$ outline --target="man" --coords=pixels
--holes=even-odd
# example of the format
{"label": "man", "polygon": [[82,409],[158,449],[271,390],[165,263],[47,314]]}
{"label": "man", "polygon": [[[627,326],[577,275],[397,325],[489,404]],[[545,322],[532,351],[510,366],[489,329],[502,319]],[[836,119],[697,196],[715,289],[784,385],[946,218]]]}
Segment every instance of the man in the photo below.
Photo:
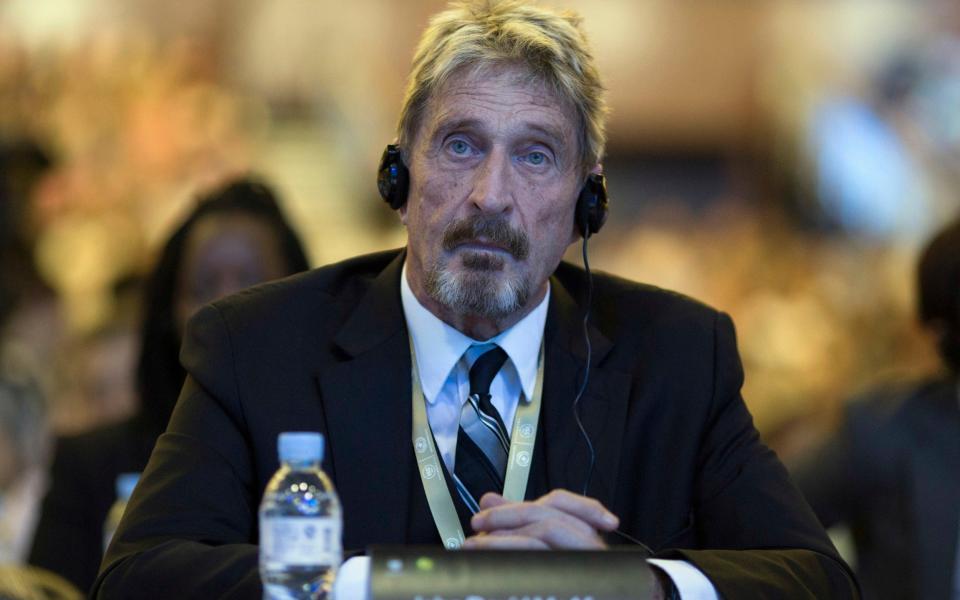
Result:
{"label": "man", "polygon": [[[568,245],[602,225],[605,198],[597,175],[604,144],[602,87],[576,18],[512,1],[457,5],[434,17],[417,51],[399,125],[399,150],[388,148],[381,171],[381,193],[399,211],[409,237],[406,250],[361,257],[244,294],[203,310],[193,321],[181,355],[190,375],[166,434],[161,438],[103,566],[98,592],[105,596],[131,589],[164,595],[190,590],[211,595],[258,594],[255,504],[276,465],[276,435],[285,430],[320,429],[330,442],[327,463],[343,503],[345,548],[361,550],[373,543],[426,543],[473,548],[600,548],[630,536],[657,550],[662,593],[679,586],[683,595],[855,597],[853,580],[773,455],[761,445],[739,393],[742,376],[729,318],[679,296],[607,276],[593,278],[560,260]],[[416,466],[423,455],[437,461],[429,474]],[[588,309],[591,324],[584,340],[583,315]],[[438,469],[447,485],[434,487]]]}
{"label": "man", "polygon": [[960,219],[940,231],[923,251],[918,267],[919,320],[937,339],[945,370],[924,380],[884,386],[848,404],[841,428],[820,447],[808,455],[796,469],[796,481],[825,526],[847,523],[851,529],[857,550],[857,569],[866,599],[948,598],[960,600],[960,428]]}

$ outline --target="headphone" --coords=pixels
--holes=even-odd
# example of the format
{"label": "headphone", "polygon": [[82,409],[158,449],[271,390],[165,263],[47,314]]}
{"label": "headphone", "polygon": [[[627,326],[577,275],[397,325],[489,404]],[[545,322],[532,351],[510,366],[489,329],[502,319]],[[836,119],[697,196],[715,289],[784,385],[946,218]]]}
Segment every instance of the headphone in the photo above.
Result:
{"label": "headphone", "polygon": [[[584,239],[598,232],[608,217],[608,201],[604,175],[591,172],[587,177],[578,197],[575,213],[575,219],[578,230]],[[380,195],[394,211],[401,208],[407,200],[409,185],[409,172],[403,161],[399,146],[395,144],[388,144],[384,151],[378,169],[377,184]]]}

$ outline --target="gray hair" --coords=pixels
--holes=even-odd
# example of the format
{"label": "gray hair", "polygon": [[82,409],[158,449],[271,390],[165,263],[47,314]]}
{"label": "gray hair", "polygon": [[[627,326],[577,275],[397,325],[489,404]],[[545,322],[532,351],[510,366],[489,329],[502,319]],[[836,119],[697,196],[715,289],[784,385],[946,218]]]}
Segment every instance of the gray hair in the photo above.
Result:
{"label": "gray hair", "polygon": [[580,166],[585,173],[602,159],[606,140],[605,125],[607,111],[603,87],[578,16],[570,11],[559,12],[516,0],[487,0],[452,3],[449,8],[433,17],[416,50],[398,125],[399,144],[405,151],[412,145],[430,99],[452,75],[466,67],[475,68],[500,64],[520,64],[574,109],[579,119],[578,133]]}

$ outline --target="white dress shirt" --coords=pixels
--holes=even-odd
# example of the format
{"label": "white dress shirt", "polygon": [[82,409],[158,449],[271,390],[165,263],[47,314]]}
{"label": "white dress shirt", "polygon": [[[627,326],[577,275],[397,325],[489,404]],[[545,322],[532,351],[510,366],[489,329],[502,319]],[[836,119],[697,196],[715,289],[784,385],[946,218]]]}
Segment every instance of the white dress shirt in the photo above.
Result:
{"label": "white dress shirt", "polygon": [[[445,323],[418,302],[409,285],[405,263],[401,278],[401,299],[408,330],[413,343],[429,422],[437,447],[449,471],[453,472],[461,409],[469,394],[469,367],[487,349],[482,345],[496,343],[506,352],[508,358],[490,385],[491,400],[510,432],[518,402],[532,398],[537,372],[539,351],[544,333],[550,294],[549,286],[541,303],[516,324],[489,340],[474,340]],[[677,560],[649,559],[650,563],[660,568],[670,576],[684,600],[717,600],[718,596],[713,586],[703,573],[688,562]],[[370,563],[368,557],[357,557],[346,561],[337,577],[335,595],[350,598],[369,598]]]}
{"label": "white dress shirt", "polygon": [[449,471],[453,472],[461,409],[469,394],[469,370],[475,360],[488,349],[487,344],[498,344],[509,357],[490,384],[491,402],[499,413],[509,434],[519,401],[527,402],[532,397],[537,374],[539,351],[543,337],[550,295],[549,288],[540,304],[515,325],[489,340],[475,340],[446,324],[419,303],[408,284],[405,265],[401,281],[401,300],[408,327],[416,354],[423,394],[427,403],[426,410],[428,419],[437,447]]}

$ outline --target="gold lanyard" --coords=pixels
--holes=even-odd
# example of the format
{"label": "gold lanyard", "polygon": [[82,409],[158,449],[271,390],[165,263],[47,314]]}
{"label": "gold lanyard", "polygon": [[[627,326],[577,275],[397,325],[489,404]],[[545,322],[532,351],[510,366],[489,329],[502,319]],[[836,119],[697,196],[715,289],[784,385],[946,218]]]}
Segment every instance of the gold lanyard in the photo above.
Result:
{"label": "gold lanyard", "polygon": [[[444,474],[426,413],[426,401],[422,390],[415,350],[411,338],[410,343],[412,370],[413,433],[412,440],[421,479],[434,521],[446,548],[451,550],[461,548],[465,538],[454,503],[444,478]],[[513,423],[503,495],[508,500],[518,502],[524,499],[531,466],[541,404],[544,367],[544,350],[542,342],[539,352],[537,373],[532,401],[519,403]]]}

